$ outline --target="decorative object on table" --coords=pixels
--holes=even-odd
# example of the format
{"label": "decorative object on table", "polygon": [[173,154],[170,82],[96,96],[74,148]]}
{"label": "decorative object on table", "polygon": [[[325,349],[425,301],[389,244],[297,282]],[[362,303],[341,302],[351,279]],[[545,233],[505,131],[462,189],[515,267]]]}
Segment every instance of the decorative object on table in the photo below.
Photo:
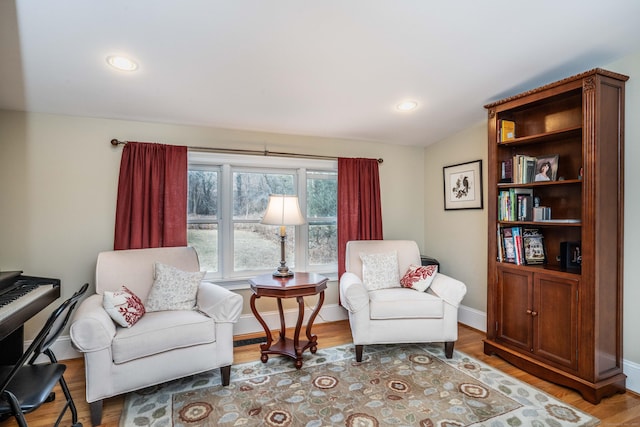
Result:
{"label": "decorative object on table", "polygon": [[445,210],[469,209],[483,209],[482,184],[482,159],[470,162],[443,167],[444,193],[444,206]]}
{"label": "decorative object on table", "polygon": [[302,215],[298,202],[298,197],[290,195],[271,195],[268,204],[267,209],[261,223],[268,225],[276,225],[280,226],[280,232],[281,258],[280,265],[272,276],[283,277],[293,276],[294,272],[290,270],[286,264],[285,252],[286,230],[286,226],[295,225],[301,225],[305,223],[305,219]]}
{"label": "decorative object on table", "polygon": [[559,427],[590,427],[600,423],[596,418],[560,400],[455,350],[452,359],[446,359],[440,345],[436,344],[369,345],[363,363],[353,362],[352,345],[321,349],[298,371],[283,359],[271,364],[250,362],[232,366],[233,383],[227,388],[220,387],[218,371],[211,371],[128,394],[119,425],[184,425],[288,425],[454,425],[459,426],[482,425],[553,425]]}

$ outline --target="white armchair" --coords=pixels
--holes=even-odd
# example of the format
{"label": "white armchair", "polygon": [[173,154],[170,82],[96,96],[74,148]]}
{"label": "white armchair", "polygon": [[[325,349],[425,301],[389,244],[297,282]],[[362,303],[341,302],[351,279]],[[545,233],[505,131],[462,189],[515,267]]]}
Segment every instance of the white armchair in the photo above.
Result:
{"label": "white armchair", "polygon": [[352,335],[356,350],[356,361],[362,361],[363,345],[378,344],[430,342],[444,342],[446,358],[452,358],[454,344],[458,336],[458,305],[466,293],[466,286],[462,282],[440,273],[436,274],[429,288],[424,292],[399,286],[369,291],[363,283],[363,265],[361,254],[376,254],[396,252],[398,275],[401,279],[411,264],[420,266],[421,260],[418,246],[415,241],[397,240],[370,240],[366,241],[349,241],[346,247],[345,272],[340,279],[340,302],[348,311]]}
{"label": "white armchair", "polygon": [[220,367],[222,385],[228,385],[230,380],[230,368],[233,361],[233,325],[241,315],[242,299],[240,295],[212,283],[201,282],[197,292],[197,310],[171,310],[147,312],[133,326],[126,328],[117,326],[103,307],[103,295],[105,291],[118,291],[123,284],[145,303],[154,282],[154,265],[156,261],[187,272],[198,272],[200,268],[196,251],[190,246],[101,252],[98,256],[96,268],[96,292],[81,303],[77,310],[70,328],[70,336],[75,347],[85,355],[86,399],[90,406],[92,425],[101,424],[103,399],[131,391]]}

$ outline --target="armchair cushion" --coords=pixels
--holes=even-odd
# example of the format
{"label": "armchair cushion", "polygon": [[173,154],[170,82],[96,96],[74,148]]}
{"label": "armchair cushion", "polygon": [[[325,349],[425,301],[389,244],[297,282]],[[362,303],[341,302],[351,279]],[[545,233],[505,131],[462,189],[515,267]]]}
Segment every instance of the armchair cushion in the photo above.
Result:
{"label": "armchair cushion", "polygon": [[126,328],[133,326],[145,313],[145,308],[140,298],[131,291],[126,286],[122,286],[118,291],[104,291],[103,306],[111,318],[119,325]]}
{"label": "armchair cushion", "polygon": [[199,286],[204,276],[205,272],[188,272],[156,261],[154,265],[155,271],[155,281],[154,281],[145,304],[146,311],[150,312],[168,310],[193,310],[196,306],[196,298]]}
{"label": "armchair cushion", "polygon": [[442,318],[444,314],[444,304],[442,299],[434,295],[425,292],[417,293],[410,289],[404,288],[395,288],[373,291],[369,293],[370,303],[370,319],[374,320],[391,319],[415,319]]}
{"label": "armchair cushion", "polygon": [[410,265],[408,270],[400,281],[402,287],[409,288],[422,292],[426,291],[431,284],[437,273],[437,265],[420,266],[416,265]]}
{"label": "armchair cushion", "polygon": [[113,362],[118,364],[150,356],[179,348],[190,347],[201,344],[215,342],[215,325],[212,319],[195,310],[175,310],[169,311],[148,313],[140,319],[135,328],[119,329],[112,342]]}
{"label": "armchair cushion", "polygon": [[379,289],[383,289],[400,286],[399,279],[398,260],[396,251],[373,253],[360,253],[360,257],[362,261],[362,280],[367,290],[371,291]]}

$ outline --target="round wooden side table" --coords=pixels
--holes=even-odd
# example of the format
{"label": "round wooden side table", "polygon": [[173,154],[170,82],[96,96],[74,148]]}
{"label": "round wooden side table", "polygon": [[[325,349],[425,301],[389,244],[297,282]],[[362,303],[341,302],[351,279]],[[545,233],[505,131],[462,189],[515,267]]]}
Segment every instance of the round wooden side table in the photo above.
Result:
{"label": "round wooden side table", "polygon": [[[308,348],[312,354],[317,351],[317,336],[310,333],[314,321],[319,312],[324,300],[324,291],[327,286],[328,278],[314,273],[296,272],[293,276],[280,278],[269,274],[261,275],[249,280],[253,294],[250,300],[251,309],[254,315],[266,332],[266,342],[260,345],[262,362],[266,363],[270,354],[284,355],[294,359],[296,369],[301,369],[303,361],[302,354]],[[268,326],[256,308],[255,301],[261,297],[272,297],[277,299],[281,327],[278,341],[273,344],[273,338]],[[298,303],[298,316],[293,339],[286,337],[286,330],[282,299],[295,297]],[[319,300],[309,319],[306,329],[306,340],[300,341],[300,333],[303,325],[304,311],[304,296],[319,295]]]}

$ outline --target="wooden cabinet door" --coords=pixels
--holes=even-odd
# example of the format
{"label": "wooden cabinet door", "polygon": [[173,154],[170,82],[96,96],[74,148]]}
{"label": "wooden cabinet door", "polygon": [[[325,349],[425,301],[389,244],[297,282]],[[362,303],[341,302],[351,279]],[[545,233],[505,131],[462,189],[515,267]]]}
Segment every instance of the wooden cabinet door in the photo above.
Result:
{"label": "wooden cabinet door", "polygon": [[577,371],[577,322],[578,290],[579,280],[565,278],[543,274],[534,274],[534,309],[532,316],[534,322],[533,331],[533,353],[537,356],[545,359],[549,362],[569,368]]}
{"label": "wooden cabinet door", "polygon": [[498,313],[496,329],[496,340],[515,347],[522,348],[528,352],[532,350],[532,317],[528,313],[532,306],[532,274],[516,269],[507,267],[498,269]]}

